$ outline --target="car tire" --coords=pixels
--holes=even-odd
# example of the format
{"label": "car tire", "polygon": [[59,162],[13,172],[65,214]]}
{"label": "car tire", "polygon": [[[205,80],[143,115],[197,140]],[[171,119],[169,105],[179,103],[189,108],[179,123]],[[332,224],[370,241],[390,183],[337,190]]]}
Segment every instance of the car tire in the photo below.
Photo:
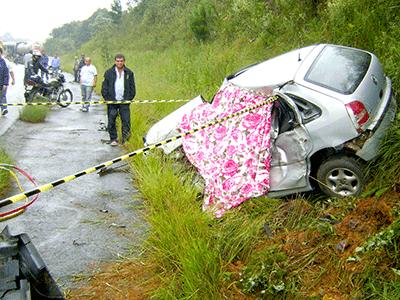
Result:
{"label": "car tire", "polygon": [[344,156],[336,156],[332,158],[329,158],[320,165],[317,172],[317,181],[320,188],[328,196],[340,198],[348,196],[359,196],[365,187],[364,167],[361,161],[351,157],[343,155]]}

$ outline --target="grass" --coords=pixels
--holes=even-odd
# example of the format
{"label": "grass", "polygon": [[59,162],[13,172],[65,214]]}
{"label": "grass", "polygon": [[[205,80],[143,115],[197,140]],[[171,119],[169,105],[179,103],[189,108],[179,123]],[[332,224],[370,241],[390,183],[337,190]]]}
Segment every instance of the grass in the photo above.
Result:
{"label": "grass", "polygon": [[[10,174],[8,171],[2,170],[0,167],[0,196],[1,198],[4,197],[10,186],[11,175]],[[12,162],[10,158],[4,150],[0,148],[0,164],[11,164],[11,162]]]}
{"label": "grass", "polygon": [[370,173],[373,177],[372,183],[370,184],[369,189],[376,194],[381,191],[385,191],[388,189],[400,184],[400,179],[399,168],[400,164],[399,160],[400,154],[400,113],[397,113],[395,121],[392,127],[388,131],[382,143],[379,156],[372,163],[369,168],[370,169]]}

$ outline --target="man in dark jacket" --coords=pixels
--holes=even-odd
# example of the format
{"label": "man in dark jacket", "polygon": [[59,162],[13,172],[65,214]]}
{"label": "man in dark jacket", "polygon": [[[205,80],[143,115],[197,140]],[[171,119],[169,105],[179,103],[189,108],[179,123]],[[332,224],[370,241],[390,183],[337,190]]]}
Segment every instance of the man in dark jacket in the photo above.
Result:
{"label": "man in dark jacket", "polygon": [[[115,57],[115,62],[114,66],[107,70],[104,75],[104,80],[102,84],[102,95],[105,101],[131,101],[135,96],[136,92],[133,72],[125,66],[125,57],[121,54],[117,54]],[[119,113],[121,119],[122,127],[122,144],[130,138],[130,104],[110,104],[107,106],[108,124],[108,130],[110,137],[110,144],[114,146],[118,145],[118,136],[116,126],[116,119]]]}
{"label": "man in dark jacket", "polygon": [[[5,60],[2,58],[3,50],[0,46],[0,101],[3,97],[3,91],[5,91],[9,83],[9,71],[6,64]],[[7,107],[8,106],[1,106],[2,115],[4,115],[8,112]]]}

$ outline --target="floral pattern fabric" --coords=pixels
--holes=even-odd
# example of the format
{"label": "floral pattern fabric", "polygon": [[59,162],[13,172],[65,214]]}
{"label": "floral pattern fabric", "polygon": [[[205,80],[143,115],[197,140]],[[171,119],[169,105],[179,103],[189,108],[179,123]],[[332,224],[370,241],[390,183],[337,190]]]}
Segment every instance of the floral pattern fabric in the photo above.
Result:
{"label": "floral pattern fabric", "polygon": [[[203,204],[203,209],[213,212],[216,217],[220,217],[228,210],[239,205],[248,199],[265,194],[269,191],[270,151],[271,103],[244,114],[227,120],[220,124],[215,125],[185,137],[183,141],[183,148],[188,159],[197,169],[200,174],[205,180],[205,198]],[[181,123],[180,130],[185,131],[198,127],[216,119],[222,118],[245,108],[259,103],[266,98],[253,92],[228,84],[220,89],[217,93],[212,104],[204,103],[194,109],[191,113],[184,116]]]}

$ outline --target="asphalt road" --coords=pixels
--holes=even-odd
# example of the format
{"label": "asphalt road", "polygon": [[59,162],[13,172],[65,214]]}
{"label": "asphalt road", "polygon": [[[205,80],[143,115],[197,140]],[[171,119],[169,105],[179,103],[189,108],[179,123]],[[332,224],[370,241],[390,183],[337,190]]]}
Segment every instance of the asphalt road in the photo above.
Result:
{"label": "asphalt road", "polygon": [[[21,215],[0,224],[0,230],[8,225],[12,234],[27,233],[40,253],[52,275],[62,287],[75,287],[74,277],[92,272],[100,263],[113,260],[121,255],[137,251],[142,242],[146,229],[141,214],[141,202],[136,198],[137,192],[132,185],[132,177],[125,167],[118,172],[113,172],[107,175],[90,174],[41,194],[38,200]],[[0,117],[0,144],[14,160],[16,165],[31,174],[40,184],[44,184],[114,158],[123,154],[123,149],[102,143],[101,139],[108,139],[108,133],[102,129],[101,123],[106,123],[105,107],[101,105],[91,106],[89,113],[81,112],[78,105],[72,105],[66,108],[52,107],[44,123],[32,124],[17,120],[19,107],[10,107],[8,116]],[[23,102],[23,92],[21,66],[17,67],[17,84],[9,89],[9,102]],[[81,101],[79,85],[75,83],[66,83],[74,95],[74,100]],[[28,189],[33,187],[25,180],[24,188]],[[67,76],[67,80],[71,80],[73,76]],[[19,191],[14,186],[14,194]],[[95,96],[93,100],[99,99]]]}

